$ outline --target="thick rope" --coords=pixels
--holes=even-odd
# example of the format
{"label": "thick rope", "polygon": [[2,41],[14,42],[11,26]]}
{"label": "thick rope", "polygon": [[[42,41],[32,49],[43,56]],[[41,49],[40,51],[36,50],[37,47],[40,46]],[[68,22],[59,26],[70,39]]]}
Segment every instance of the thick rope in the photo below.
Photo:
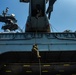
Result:
{"label": "thick rope", "polygon": [[41,75],[41,62],[39,57],[39,69],[40,75]]}

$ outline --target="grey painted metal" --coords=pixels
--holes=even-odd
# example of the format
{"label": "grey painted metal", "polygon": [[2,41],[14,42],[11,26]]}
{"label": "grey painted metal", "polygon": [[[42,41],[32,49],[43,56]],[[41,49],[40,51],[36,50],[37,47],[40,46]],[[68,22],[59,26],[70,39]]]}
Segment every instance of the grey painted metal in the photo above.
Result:
{"label": "grey painted metal", "polygon": [[[29,5],[29,13],[26,24],[25,32],[37,32],[35,31],[42,32],[40,31],[46,32],[50,32],[50,26],[48,25],[50,25],[47,17],[45,12],[47,11],[45,11],[46,7],[46,0],[30,0]],[[38,10],[37,6],[38,4],[39,8]],[[40,16],[37,15],[40,14]],[[39,14],[38,12],[39,10]],[[41,14],[40,12],[41,10]]]}
{"label": "grey painted metal", "polygon": [[[11,75],[20,73],[20,75],[22,75],[23,73],[29,75],[30,74],[31,75],[32,74],[32,75],[35,75],[33,73],[38,73],[37,75],[41,75],[39,74],[39,66],[38,66],[38,63],[33,63],[33,64],[26,64],[26,63],[10,63],[10,64],[7,64],[3,66],[3,67],[1,71],[2,71],[2,74],[1,75],[3,75],[3,74],[6,75],[8,71],[11,71],[9,74]],[[72,73],[75,73],[74,75],[76,74],[76,64],[72,64],[70,65],[70,64],[67,64],[67,66],[66,67],[64,63],[59,63],[58,65],[57,63],[47,63],[45,64],[45,63],[43,63],[41,65],[42,70],[41,73],[44,73],[44,75],[47,75],[48,74],[48,75],[51,75],[49,73],[55,74],[56,75],[57,74],[57,75],[63,75],[67,73],[71,73],[71,74],[68,74],[68,75],[73,75]],[[7,70],[10,69],[10,70]],[[3,69],[3,68],[5,68]],[[27,68],[29,68],[27,69]],[[3,71],[2,71],[3,70]],[[51,70],[51,71],[50,71]],[[29,72],[30,72],[30,73]],[[11,73],[11,74],[10,74]]]}
{"label": "grey painted metal", "polygon": [[76,33],[0,33],[0,53],[6,52],[9,51],[29,51],[27,50],[31,51],[33,44],[37,43],[38,45],[39,51],[71,51],[76,50]]}

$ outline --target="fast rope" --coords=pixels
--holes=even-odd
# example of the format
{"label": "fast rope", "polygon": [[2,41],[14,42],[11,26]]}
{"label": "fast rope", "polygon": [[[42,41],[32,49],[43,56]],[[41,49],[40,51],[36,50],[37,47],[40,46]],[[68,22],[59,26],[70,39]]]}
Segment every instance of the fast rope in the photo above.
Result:
{"label": "fast rope", "polygon": [[35,43],[36,45],[36,40],[37,30],[35,33]]}
{"label": "fast rope", "polygon": [[41,62],[39,57],[39,69],[40,75],[41,75]]}
{"label": "fast rope", "polygon": [[[36,29],[35,36],[35,46],[36,44],[35,48],[34,48],[37,53],[37,55],[39,62],[39,75],[41,75],[41,63],[40,59],[41,57],[39,53],[38,48],[36,43],[37,39],[36,41],[37,30]],[[38,21],[37,20],[37,22],[38,22]]]}

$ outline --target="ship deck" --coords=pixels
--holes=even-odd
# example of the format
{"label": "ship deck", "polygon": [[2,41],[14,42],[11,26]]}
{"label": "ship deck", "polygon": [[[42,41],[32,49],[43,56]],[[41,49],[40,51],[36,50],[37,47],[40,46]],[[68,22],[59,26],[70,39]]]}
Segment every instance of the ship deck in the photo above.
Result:
{"label": "ship deck", "polygon": [[46,74],[51,75],[65,75],[63,74],[72,75],[76,75],[76,51],[40,51],[41,58],[39,58],[41,59],[37,58],[36,54],[35,54],[31,51],[22,51],[24,52],[20,51],[11,52],[13,51],[9,52],[6,52],[0,55],[0,60],[1,58],[0,62],[1,66],[0,64],[0,75],[26,75],[24,74],[29,75],[36,75],[34,74],[41,75],[48,75]]}

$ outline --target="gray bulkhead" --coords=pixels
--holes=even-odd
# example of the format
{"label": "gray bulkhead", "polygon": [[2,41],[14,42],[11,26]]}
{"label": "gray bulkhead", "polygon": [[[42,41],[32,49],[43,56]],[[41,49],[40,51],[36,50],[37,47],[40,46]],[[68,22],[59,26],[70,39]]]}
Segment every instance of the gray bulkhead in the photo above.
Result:
{"label": "gray bulkhead", "polygon": [[38,34],[34,33],[0,33],[0,53],[11,51],[31,51],[33,44],[37,43],[38,45],[39,51],[73,51],[74,50],[75,52],[76,48],[76,33],[36,33]]}

